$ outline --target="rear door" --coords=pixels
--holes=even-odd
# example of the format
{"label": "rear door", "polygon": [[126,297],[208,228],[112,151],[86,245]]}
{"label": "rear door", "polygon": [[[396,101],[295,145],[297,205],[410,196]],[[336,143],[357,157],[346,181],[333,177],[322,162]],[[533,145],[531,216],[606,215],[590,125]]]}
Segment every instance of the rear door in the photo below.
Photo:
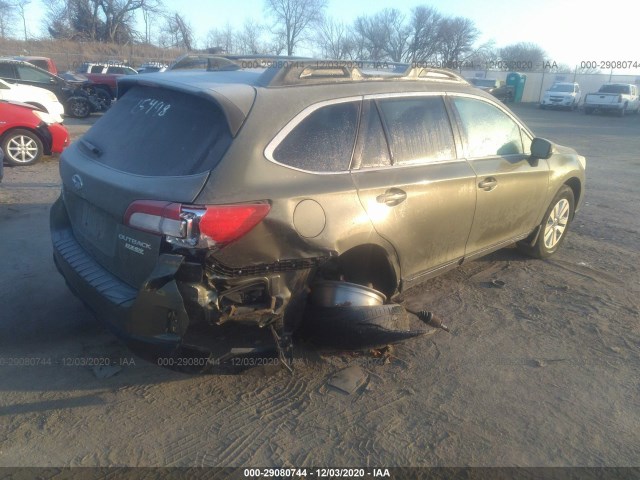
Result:
{"label": "rear door", "polygon": [[495,248],[532,231],[541,212],[546,206],[542,204],[542,199],[546,198],[549,178],[549,167],[546,160],[531,160],[529,153],[531,139],[521,125],[510,115],[498,105],[483,98],[458,95],[451,95],[450,99],[457,115],[463,140],[465,155],[477,176],[475,186],[477,201],[473,223],[466,249],[467,256]]}
{"label": "rear door", "polygon": [[415,95],[386,98],[371,97],[365,102],[355,160],[355,168],[352,173],[359,197],[377,232],[395,247],[401,266],[403,281],[411,281],[422,275],[457,261],[463,257],[465,244],[471,228],[475,205],[475,175],[466,161],[459,157],[454,134],[442,95]]}

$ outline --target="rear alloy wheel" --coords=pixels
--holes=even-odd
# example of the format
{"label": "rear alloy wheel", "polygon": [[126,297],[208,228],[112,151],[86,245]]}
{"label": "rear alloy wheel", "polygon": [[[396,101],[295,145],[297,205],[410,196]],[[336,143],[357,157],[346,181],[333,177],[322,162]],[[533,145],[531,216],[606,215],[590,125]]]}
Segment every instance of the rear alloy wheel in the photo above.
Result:
{"label": "rear alloy wheel", "polygon": [[68,109],[68,115],[73,117],[80,118],[85,118],[89,116],[91,108],[88,101],[84,99],[77,98],[69,101],[67,105]]}
{"label": "rear alloy wheel", "polygon": [[15,166],[22,165],[30,165],[36,163],[42,158],[43,152],[43,146],[42,142],[38,136],[32,132],[22,129],[17,129],[10,132],[6,135],[2,144],[2,148],[5,153],[5,158],[8,163]]}
{"label": "rear alloy wheel", "polygon": [[564,185],[555,196],[543,218],[535,244],[532,246],[525,241],[518,243],[519,249],[525,253],[536,258],[544,259],[549,257],[555,253],[564,241],[568,227],[573,217],[575,201],[573,192],[570,187]]}

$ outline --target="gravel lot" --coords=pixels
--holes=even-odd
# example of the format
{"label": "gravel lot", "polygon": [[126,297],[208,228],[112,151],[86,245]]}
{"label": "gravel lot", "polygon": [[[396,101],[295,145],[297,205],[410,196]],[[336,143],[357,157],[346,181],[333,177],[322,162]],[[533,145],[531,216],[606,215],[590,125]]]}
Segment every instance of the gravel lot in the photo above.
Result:
{"label": "gravel lot", "polygon": [[[640,466],[640,324],[640,258],[638,236],[640,229],[640,117],[586,116],[579,112],[541,111],[527,104],[513,108],[538,135],[575,148],[587,158],[587,202],[573,224],[563,249],[549,261],[531,260],[509,248],[459,268],[406,293],[406,306],[432,309],[447,321],[452,332],[413,339],[395,347],[390,363],[382,364],[366,355],[320,351],[307,344],[297,345],[295,374],[279,369],[252,369],[241,375],[189,375],[161,368],[134,355],[99,325],[67,288],[52,263],[47,210],[59,191],[57,157],[31,167],[7,168],[0,189],[0,248],[3,253],[0,283],[0,466],[451,466]],[[361,365],[368,376],[365,386],[349,396],[327,385],[330,376],[350,365]],[[121,368],[116,375],[103,379],[84,361],[104,358]],[[92,122],[68,120],[67,125],[75,138]],[[505,288],[491,288],[494,278],[505,282]]]}

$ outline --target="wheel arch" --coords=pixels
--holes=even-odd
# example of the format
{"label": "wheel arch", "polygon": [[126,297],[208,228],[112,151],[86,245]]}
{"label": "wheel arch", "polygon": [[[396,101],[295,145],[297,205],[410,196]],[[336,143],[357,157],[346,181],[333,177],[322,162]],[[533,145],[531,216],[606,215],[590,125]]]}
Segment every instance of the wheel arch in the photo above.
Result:
{"label": "wheel arch", "polygon": [[[565,181],[564,184],[570,187],[573,192],[574,198],[574,206],[578,206],[580,202],[582,193],[582,185],[579,179],[575,177],[572,177]],[[575,215],[575,207],[574,209],[573,215]]]}
{"label": "wheel arch", "polygon": [[399,264],[396,258],[395,252],[391,253],[380,245],[373,243],[365,243],[353,247],[341,253],[337,258],[337,265],[345,280],[355,283],[364,284],[372,283],[374,288],[384,293],[390,297],[398,291],[400,283],[400,277]]}

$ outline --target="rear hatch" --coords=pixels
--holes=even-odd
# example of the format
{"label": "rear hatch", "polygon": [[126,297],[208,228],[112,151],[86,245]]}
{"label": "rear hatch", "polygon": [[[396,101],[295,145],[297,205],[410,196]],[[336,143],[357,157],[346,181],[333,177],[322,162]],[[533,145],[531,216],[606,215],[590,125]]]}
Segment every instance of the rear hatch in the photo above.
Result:
{"label": "rear hatch", "polygon": [[[125,226],[123,222],[128,207],[136,200],[154,200],[181,203],[192,203],[223,156],[253,103],[256,91],[248,85],[235,85],[235,96],[244,100],[238,105],[212,87],[206,91],[168,81],[164,85],[157,82],[128,82],[116,103],[81,139],[65,150],[60,162],[64,201],[76,239],[103,267],[132,286],[137,287],[145,280],[156,264],[161,244],[161,236]],[[231,85],[223,85],[220,90],[228,89]]]}

